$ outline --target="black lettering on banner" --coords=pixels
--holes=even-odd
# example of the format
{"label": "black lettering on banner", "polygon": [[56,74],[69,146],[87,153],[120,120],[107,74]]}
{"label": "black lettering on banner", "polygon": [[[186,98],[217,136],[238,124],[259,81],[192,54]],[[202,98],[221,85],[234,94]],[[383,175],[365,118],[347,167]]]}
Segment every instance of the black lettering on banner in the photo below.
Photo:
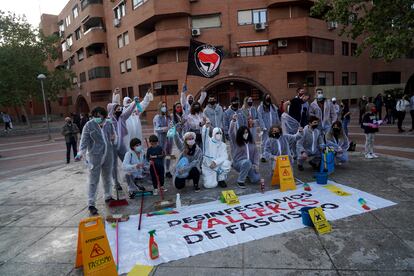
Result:
{"label": "black lettering on banner", "polygon": [[228,230],[228,232],[232,234],[235,234],[235,230],[238,229],[237,225],[231,225],[229,226],[224,227]]}
{"label": "black lettering on banner", "polygon": [[273,204],[275,204],[275,202],[266,200],[264,203],[266,206]]}
{"label": "black lettering on banner", "polygon": [[279,215],[287,219],[292,219],[290,217],[285,214],[283,214]]}
{"label": "black lettering on banner", "polygon": [[287,213],[291,216],[293,217],[291,218],[300,218],[301,216],[301,214],[295,211],[291,211]]}
{"label": "black lettering on banner", "polygon": [[266,221],[262,218],[260,218],[253,221],[258,224],[259,224],[260,227],[267,226],[271,223],[267,221]]}
{"label": "black lettering on banner", "polygon": [[195,220],[196,221],[204,220],[205,219],[203,215],[197,215],[193,217]]}
{"label": "black lettering on banner", "polygon": [[244,206],[244,207],[248,209],[252,209],[257,208],[252,206],[253,205],[257,204],[255,203],[251,204],[248,204]]}
{"label": "black lettering on banner", "polygon": [[299,195],[292,195],[291,198],[294,199],[302,199],[303,195],[301,194]]}
{"label": "black lettering on banner", "polygon": [[222,211],[215,211],[217,212],[212,212],[209,214],[213,217],[219,216],[223,216],[226,214]]}
{"label": "black lettering on banner", "polygon": [[233,208],[235,209],[233,210],[236,210],[238,212],[242,212],[246,210],[244,207],[238,206]]}
{"label": "black lettering on banner", "polygon": [[264,207],[263,202],[257,202],[259,203],[254,203],[261,207]]}
{"label": "black lettering on banner", "polygon": [[267,219],[271,222],[276,223],[285,221],[285,219],[278,220],[274,219],[280,216],[279,215],[275,215],[270,217]]}
{"label": "black lettering on banner", "polygon": [[255,225],[250,223],[245,222],[241,222],[243,223],[240,223],[240,228],[243,232],[244,231],[248,228],[257,228],[259,227]]}
{"label": "black lettering on banner", "polygon": [[273,200],[277,203],[287,202],[292,200],[288,197],[284,197],[281,199],[275,199]]}
{"label": "black lettering on banner", "polygon": [[203,240],[203,236],[200,234],[191,234],[193,235],[188,235],[184,236],[184,238],[188,244],[193,244],[199,242]]}
{"label": "black lettering on banner", "polygon": [[208,214],[204,214],[204,216],[208,219],[212,217]]}
{"label": "black lettering on banner", "polygon": [[222,236],[220,235],[214,230],[207,230],[209,231],[204,231],[204,232],[207,237],[207,238],[212,239],[218,238]]}
{"label": "black lettering on banner", "polygon": [[173,221],[169,221],[167,222],[170,227],[176,226],[182,223],[181,222],[180,220],[171,220]]}
{"label": "black lettering on banner", "polygon": [[184,223],[192,223],[193,221],[193,219],[189,217],[185,218],[182,219]]}
{"label": "black lettering on banner", "polygon": [[328,209],[335,209],[339,207],[338,205],[331,203],[324,203],[326,204],[322,204],[321,207],[323,210]]}
{"label": "black lettering on banner", "polygon": [[224,212],[228,214],[230,214],[235,210],[231,208],[227,209],[225,209]]}
{"label": "black lettering on banner", "polygon": [[304,195],[306,197],[311,197],[312,195],[313,194],[309,193],[304,192],[304,193],[301,194]]}

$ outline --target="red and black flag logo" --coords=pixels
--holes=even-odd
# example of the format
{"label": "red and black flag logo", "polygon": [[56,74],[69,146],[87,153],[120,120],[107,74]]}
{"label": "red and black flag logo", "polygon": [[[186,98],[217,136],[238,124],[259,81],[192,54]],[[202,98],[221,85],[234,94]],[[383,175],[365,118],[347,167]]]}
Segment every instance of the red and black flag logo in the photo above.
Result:
{"label": "red and black flag logo", "polygon": [[221,50],[215,47],[195,40],[191,40],[190,45],[189,51],[188,62],[187,75],[192,75],[204,77],[208,78],[212,78],[219,74],[219,69],[223,58],[223,54]]}

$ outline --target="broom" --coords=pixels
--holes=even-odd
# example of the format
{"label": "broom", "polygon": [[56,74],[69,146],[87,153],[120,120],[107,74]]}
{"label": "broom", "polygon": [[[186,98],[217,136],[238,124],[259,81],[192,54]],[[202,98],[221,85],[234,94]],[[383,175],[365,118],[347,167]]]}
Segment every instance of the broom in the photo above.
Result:
{"label": "broom", "polygon": [[118,223],[120,222],[124,222],[129,220],[129,215],[127,215],[113,214],[115,215],[107,216],[106,221],[112,223],[112,227],[115,222],[116,234],[116,268],[118,272],[119,266],[119,228]]}
{"label": "broom", "polygon": [[109,203],[109,207],[115,207],[124,206],[128,205],[128,201],[125,199],[119,199],[119,192],[116,188],[116,200],[111,200]]}

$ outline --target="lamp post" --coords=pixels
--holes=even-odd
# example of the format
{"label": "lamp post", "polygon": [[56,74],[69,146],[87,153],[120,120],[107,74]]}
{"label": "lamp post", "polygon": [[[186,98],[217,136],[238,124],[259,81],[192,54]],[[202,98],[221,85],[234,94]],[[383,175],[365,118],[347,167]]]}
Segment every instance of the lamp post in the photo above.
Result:
{"label": "lamp post", "polygon": [[48,139],[49,141],[52,140],[50,132],[49,122],[47,109],[46,102],[45,93],[44,91],[43,80],[47,78],[46,77],[44,74],[39,74],[37,77],[38,81],[39,79],[41,83],[41,86],[43,98],[44,107],[46,120],[47,124],[48,135]]}

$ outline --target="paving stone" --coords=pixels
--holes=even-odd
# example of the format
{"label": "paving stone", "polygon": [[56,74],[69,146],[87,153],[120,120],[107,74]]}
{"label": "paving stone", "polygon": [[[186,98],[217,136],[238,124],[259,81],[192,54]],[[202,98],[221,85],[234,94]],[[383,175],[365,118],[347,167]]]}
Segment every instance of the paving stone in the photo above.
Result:
{"label": "paving stone", "polygon": [[20,263],[8,262],[0,267],[0,275],[5,276],[14,276],[18,275],[25,276],[42,276],[46,275],[55,276],[63,276],[67,275],[73,268],[73,264],[38,264]]}
{"label": "paving stone", "polygon": [[317,276],[338,276],[338,274],[336,270],[326,270],[310,269],[306,270],[294,269],[289,270],[283,269],[244,269],[244,276],[272,276],[276,275],[281,276],[304,276],[308,275]]}
{"label": "paving stone", "polygon": [[155,276],[169,276],[173,275],[188,276],[195,276],[193,275],[202,276],[212,276],[210,275],[219,276],[238,276],[243,274],[243,270],[241,269],[221,267],[219,268],[206,268],[197,266],[193,267],[171,267],[159,266],[153,274]]}

